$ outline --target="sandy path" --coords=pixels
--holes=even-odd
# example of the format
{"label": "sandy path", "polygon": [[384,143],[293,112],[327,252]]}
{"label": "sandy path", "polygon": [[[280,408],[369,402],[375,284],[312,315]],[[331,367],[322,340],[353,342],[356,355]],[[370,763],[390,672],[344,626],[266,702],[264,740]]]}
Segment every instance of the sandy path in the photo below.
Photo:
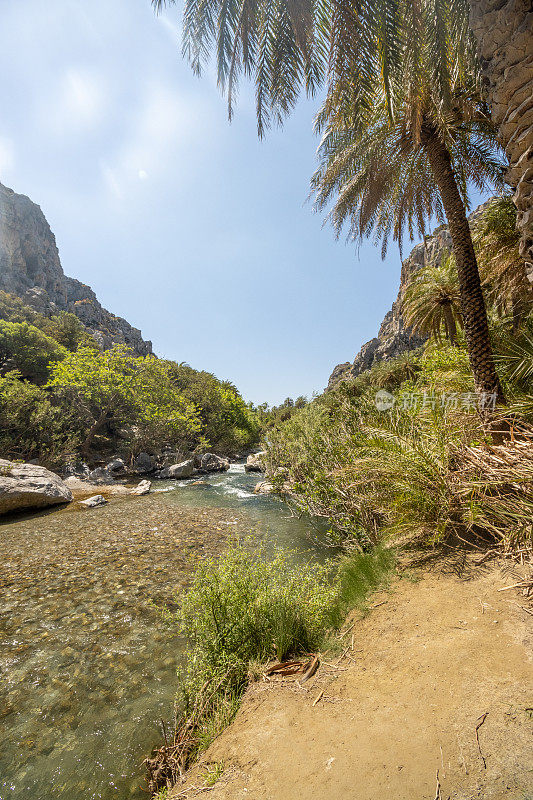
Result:
{"label": "sandy path", "polygon": [[[211,800],[349,800],[420,800],[440,798],[526,800],[533,797],[533,675],[531,652],[533,618],[519,608],[522,598],[514,592],[496,591],[509,582],[509,575],[493,568],[466,580],[453,575],[426,571],[420,581],[397,580],[390,593],[377,596],[372,602],[388,601],[354,624],[353,648],[340,663],[341,670],[322,667],[312,685],[259,683],[251,687],[233,725],[211,747],[186,783],[173,797],[194,797],[203,784],[207,762],[224,762],[224,776],[207,795]],[[478,749],[475,729],[480,716],[488,713],[478,733],[482,756]],[[322,690],[323,698],[313,707],[313,702]],[[344,639],[351,645],[351,633]],[[441,788],[437,790],[437,769]]]}

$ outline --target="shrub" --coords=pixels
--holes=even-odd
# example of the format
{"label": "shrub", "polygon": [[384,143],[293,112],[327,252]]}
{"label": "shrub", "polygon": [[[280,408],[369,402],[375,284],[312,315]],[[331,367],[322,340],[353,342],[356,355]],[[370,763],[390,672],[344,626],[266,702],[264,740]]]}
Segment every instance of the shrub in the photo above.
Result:
{"label": "shrub", "polygon": [[18,370],[23,377],[38,383],[42,383],[46,381],[51,366],[61,361],[67,354],[67,350],[54,339],[48,336],[32,325],[26,323],[8,322],[0,319],[0,367],[4,373],[8,371]]}
{"label": "shrub", "polygon": [[54,404],[51,397],[42,388],[21,379],[20,373],[11,372],[4,376],[0,376],[0,451],[5,458],[26,460],[37,458],[45,465],[55,467],[61,464],[65,456],[75,452],[79,444],[76,434],[75,415],[72,409],[63,409]]}
{"label": "shrub", "polygon": [[[177,771],[184,769],[231,721],[237,710],[246,685],[251,664],[311,651],[319,648],[335,616],[337,605],[337,591],[331,580],[331,567],[314,564],[295,564],[293,553],[277,551],[270,560],[263,549],[253,551],[244,543],[230,548],[218,561],[209,558],[199,566],[189,590],[184,596],[178,595],[178,611],[164,614],[188,640],[185,665],[178,675],[178,702],[181,708],[175,739],[173,767],[164,751],[163,768],[157,758],[147,761],[152,791],[171,784]],[[158,765],[150,771],[150,764]]]}
{"label": "shrub", "polygon": [[279,660],[297,652],[311,651],[319,647],[335,603],[335,590],[331,585],[328,566],[314,564],[293,565],[294,555],[290,552],[277,551],[272,559],[268,560],[263,549],[252,551],[242,546],[234,546],[218,561],[208,559],[199,566],[190,589],[179,601],[179,609],[174,618],[190,644],[189,673],[186,683],[204,682],[205,676],[233,674],[235,686],[246,678],[249,663],[253,660],[267,660],[275,654]]}

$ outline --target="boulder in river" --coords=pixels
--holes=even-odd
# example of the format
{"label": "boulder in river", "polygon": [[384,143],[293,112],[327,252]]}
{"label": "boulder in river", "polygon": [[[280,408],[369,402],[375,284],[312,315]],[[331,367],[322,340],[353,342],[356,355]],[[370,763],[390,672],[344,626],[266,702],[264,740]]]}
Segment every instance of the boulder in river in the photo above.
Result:
{"label": "boulder in river", "polygon": [[264,472],[265,470],[263,460],[262,460],[266,454],[266,451],[262,451],[249,455],[245,464],[245,472]]}
{"label": "boulder in river", "polygon": [[151,488],[151,481],[147,480],[142,480],[135,488],[131,490],[130,495],[141,496],[145,495],[149,493]]}
{"label": "boulder in river", "polygon": [[125,473],[125,462],[120,458],[115,458],[105,466],[98,467],[91,471],[87,477],[88,481],[95,484],[111,484],[119,477]]}
{"label": "boulder in river", "polygon": [[64,503],[72,502],[72,493],[59,476],[43,467],[37,465],[16,463],[0,459],[0,514],[22,510],[28,508],[35,508]]}
{"label": "boulder in river", "polygon": [[88,508],[96,507],[101,506],[109,502],[101,495],[95,495],[84,500],[80,501],[80,504]]}
{"label": "boulder in river", "polygon": [[158,477],[162,479],[185,479],[193,476],[196,472],[194,459],[189,459],[178,464],[172,465],[163,469],[159,472]]}
{"label": "boulder in river", "polygon": [[207,453],[195,456],[194,460],[194,464],[199,473],[219,472],[228,471],[230,464],[228,459],[220,457],[212,453]]}
{"label": "boulder in river", "polygon": [[274,492],[274,488],[273,484],[267,481],[261,481],[256,484],[254,488],[254,494],[271,494]]}

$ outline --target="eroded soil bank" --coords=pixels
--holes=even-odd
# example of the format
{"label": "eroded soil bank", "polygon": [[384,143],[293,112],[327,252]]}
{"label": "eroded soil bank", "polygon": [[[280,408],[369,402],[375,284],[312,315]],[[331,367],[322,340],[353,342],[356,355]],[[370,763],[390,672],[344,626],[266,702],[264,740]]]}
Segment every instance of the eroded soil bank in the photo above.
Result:
{"label": "eroded soil bank", "polygon": [[345,655],[325,659],[315,679],[302,687],[296,682],[260,682],[250,687],[235,721],[213,744],[189,776],[189,781],[169,795],[175,800],[189,798],[205,792],[211,776],[222,775],[209,793],[210,800],[295,800],[418,800],[440,798],[525,800],[533,796],[532,723],[533,709],[532,616],[522,608],[528,604],[516,591],[497,591],[515,581],[509,564],[457,569],[457,563],[440,563],[395,580],[390,590],[371,599],[372,610],[367,616],[355,615],[353,628],[345,636]]}

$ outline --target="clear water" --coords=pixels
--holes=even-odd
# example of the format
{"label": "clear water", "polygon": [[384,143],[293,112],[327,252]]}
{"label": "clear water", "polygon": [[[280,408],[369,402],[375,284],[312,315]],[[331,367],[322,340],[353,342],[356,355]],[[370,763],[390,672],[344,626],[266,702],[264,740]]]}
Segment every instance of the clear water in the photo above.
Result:
{"label": "clear water", "polygon": [[161,739],[161,719],[170,725],[175,687],[175,671],[183,645],[163,623],[152,604],[171,603],[176,590],[184,587],[198,559],[219,552],[229,537],[250,532],[265,543],[295,549],[297,559],[323,558],[325,549],[316,543],[313,523],[293,518],[284,504],[274,498],[252,494],[258,475],[246,475],[242,465],[233,465],[228,473],[206,477],[207,486],[184,482],[155,482],[153,494],[140,498],[114,497],[107,506],[88,510],[74,503],[62,510],[13,518],[0,527],[1,558],[0,569],[0,800],[88,800],[99,797],[104,800],[146,797],[141,761]]}

